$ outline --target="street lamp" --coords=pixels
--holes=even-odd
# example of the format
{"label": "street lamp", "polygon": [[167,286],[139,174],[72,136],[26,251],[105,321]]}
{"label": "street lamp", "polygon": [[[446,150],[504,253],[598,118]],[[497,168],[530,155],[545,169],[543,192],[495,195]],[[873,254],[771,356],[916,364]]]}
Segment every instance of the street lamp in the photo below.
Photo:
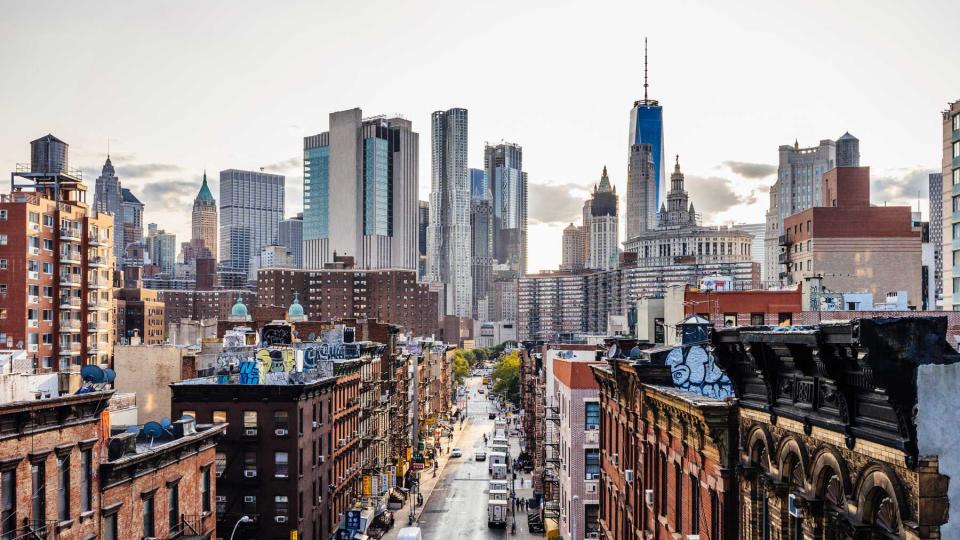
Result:
{"label": "street lamp", "polygon": [[577,526],[576,511],[577,505],[580,499],[579,495],[574,495],[572,498],[571,512],[572,534],[572,540],[577,540]]}
{"label": "street lamp", "polygon": [[230,540],[233,540],[235,534],[238,527],[241,523],[247,523],[251,521],[250,517],[246,515],[242,515],[236,523],[232,531],[230,536]]}

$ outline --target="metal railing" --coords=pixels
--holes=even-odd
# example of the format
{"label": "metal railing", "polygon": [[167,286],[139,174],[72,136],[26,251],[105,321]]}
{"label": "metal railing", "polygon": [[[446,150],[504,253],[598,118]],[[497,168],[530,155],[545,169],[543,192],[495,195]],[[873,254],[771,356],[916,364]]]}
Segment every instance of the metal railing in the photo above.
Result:
{"label": "metal railing", "polygon": [[57,528],[58,522],[55,520],[34,520],[24,519],[21,527],[2,537],[12,540],[40,540],[53,539],[57,538]]}

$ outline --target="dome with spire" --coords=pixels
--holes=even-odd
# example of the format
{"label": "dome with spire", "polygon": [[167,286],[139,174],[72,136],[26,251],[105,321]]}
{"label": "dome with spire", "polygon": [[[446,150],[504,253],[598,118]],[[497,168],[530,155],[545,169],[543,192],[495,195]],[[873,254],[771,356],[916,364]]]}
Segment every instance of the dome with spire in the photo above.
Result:
{"label": "dome with spire", "polygon": [[249,315],[248,310],[244,303],[241,295],[238,295],[237,301],[234,305],[231,310],[231,314],[230,318],[233,320],[249,320]]}
{"label": "dome with spire", "polygon": [[292,321],[304,321],[306,318],[303,306],[300,304],[298,292],[294,292],[294,296],[291,304],[287,312],[287,320]]}
{"label": "dome with spire", "polygon": [[216,202],[208,186],[207,179],[206,171],[204,171],[202,183],[201,187],[195,201],[211,202]]}

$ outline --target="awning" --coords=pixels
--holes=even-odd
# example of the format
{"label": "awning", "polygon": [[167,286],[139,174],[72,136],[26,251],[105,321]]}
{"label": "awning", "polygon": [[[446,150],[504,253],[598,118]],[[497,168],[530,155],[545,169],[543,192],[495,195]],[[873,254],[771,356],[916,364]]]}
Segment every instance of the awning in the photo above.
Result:
{"label": "awning", "polygon": [[559,526],[557,521],[551,518],[544,520],[544,526],[547,540],[556,540],[559,536]]}

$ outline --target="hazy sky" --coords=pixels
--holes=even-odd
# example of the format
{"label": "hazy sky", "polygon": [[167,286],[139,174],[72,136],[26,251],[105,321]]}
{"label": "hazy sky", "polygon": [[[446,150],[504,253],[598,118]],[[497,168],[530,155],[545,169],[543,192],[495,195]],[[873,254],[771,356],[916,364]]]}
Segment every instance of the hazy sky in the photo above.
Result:
{"label": "hazy sky", "polygon": [[29,160],[29,141],[50,132],[71,143],[71,165],[82,168],[92,191],[110,138],[113,161],[124,184],[146,203],[146,219],[176,233],[179,242],[188,240],[190,208],[205,167],[218,200],[218,171],[228,168],[262,168],[287,175],[287,215],[294,215],[302,205],[301,137],[327,130],[329,112],[360,106],[366,115],[401,113],[421,135],[419,192],[425,200],[430,186],[429,114],[436,109],[469,108],[471,166],[482,167],[483,141],[508,140],[521,144],[530,181],[530,268],[555,268],[560,262],[560,230],[578,218],[583,198],[606,164],[619,193],[624,195],[629,109],[643,91],[643,37],[650,39],[650,95],[664,106],[666,154],[679,154],[694,204],[711,222],[762,221],[780,144],[812,145],[849,131],[861,139],[861,164],[873,167],[873,201],[916,204],[917,195],[926,198],[926,173],[938,169],[942,153],[940,114],[948,101],[960,99],[960,46],[948,21],[956,2],[668,2],[464,1],[408,2],[77,1],[0,0],[0,171]]}

